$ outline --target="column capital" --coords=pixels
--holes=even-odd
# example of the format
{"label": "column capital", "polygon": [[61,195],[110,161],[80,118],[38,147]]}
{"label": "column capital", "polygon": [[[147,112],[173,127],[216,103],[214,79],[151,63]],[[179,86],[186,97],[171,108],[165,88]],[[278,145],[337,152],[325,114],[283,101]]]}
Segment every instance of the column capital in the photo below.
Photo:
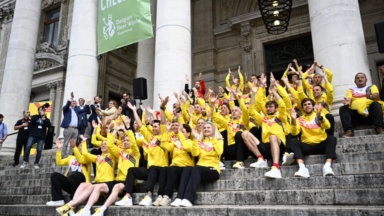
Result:
{"label": "column capital", "polygon": [[10,3],[6,6],[1,7],[0,10],[0,20],[4,19],[3,23],[8,23],[13,21],[14,12],[15,8],[15,2],[11,3]]}
{"label": "column capital", "polygon": [[64,80],[60,80],[60,81],[55,82],[55,84],[58,89],[63,87],[65,83]]}

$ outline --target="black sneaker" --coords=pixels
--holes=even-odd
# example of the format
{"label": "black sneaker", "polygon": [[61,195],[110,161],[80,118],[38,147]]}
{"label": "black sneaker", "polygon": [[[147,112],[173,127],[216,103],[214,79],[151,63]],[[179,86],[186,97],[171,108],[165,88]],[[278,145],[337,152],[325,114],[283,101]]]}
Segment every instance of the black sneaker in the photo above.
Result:
{"label": "black sneaker", "polygon": [[20,164],[15,162],[11,165],[14,167]]}

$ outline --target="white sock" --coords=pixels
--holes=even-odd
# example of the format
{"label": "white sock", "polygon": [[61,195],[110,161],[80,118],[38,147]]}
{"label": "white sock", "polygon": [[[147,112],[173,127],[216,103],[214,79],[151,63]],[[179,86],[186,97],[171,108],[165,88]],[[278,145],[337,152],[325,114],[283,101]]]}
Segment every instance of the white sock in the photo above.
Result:
{"label": "white sock", "polygon": [[125,198],[126,197],[129,199],[131,199],[131,197],[128,197],[126,194]]}
{"label": "white sock", "polygon": [[104,205],[98,209],[102,210],[100,211],[103,212],[108,208],[104,206]]}
{"label": "white sock", "polygon": [[91,207],[87,205],[83,208],[84,210],[85,211],[90,211]]}
{"label": "white sock", "polygon": [[71,201],[66,204],[68,205],[72,208],[74,207],[71,205]]}
{"label": "white sock", "polygon": [[299,168],[301,169],[302,168],[306,168],[304,164],[305,163],[299,163]]}
{"label": "white sock", "polygon": [[330,162],[326,162],[325,165],[326,166],[331,167],[331,163]]}

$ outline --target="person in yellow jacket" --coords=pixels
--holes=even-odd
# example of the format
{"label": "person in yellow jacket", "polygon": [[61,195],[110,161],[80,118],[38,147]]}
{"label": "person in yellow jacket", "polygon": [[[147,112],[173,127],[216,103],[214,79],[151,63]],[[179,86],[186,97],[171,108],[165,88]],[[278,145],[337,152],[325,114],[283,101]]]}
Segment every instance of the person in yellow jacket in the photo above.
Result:
{"label": "person in yellow jacket", "polygon": [[[229,67],[228,74],[225,81],[228,88],[231,88],[235,90],[235,92],[239,93],[241,95],[244,90],[244,79],[240,71],[240,65],[238,68],[239,79],[234,77],[231,72],[230,68]],[[232,76],[233,84],[232,86],[231,86],[229,81],[231,76]]]}
{"label": "person in yellow jacket", "polygon": [[[81,150],[83,143],[80,143],[78,147],[76,147],[76,141],[73,139],[70,140],[70,144],[73,150],[75,156],[69,155],[67,158],[63,159],[61,153],[62,143],[56,138],[56,146],[58,147],[56,155],[56,164],[60,166],[67,166],[66,171],[62,174],[56,172],[51,174],[51,185],[52,201],[46,203],[46,205],[51,206],[60,206],[64,205],[64,198],[62,194],[62,190],[63,190],[70,194],[70,199],[72,199],[75,194],[76,190],[82,182],[90,182],[90,177],[91,165],[90,161],[87,161],[82,154],[82,150]],[[86,145],[86,143],[83,144]]]}
{"label": "person in yellow jacket", "polygon": [[[239,100],[239,97],[232,88],[231,90],[231,98],[230,105],[232,108],[232,117],[228,120],[222,118],[217,114],[215,108],[211,107],[212,111],[212,121],[216,124],[223,128],[226,128],[227,132],[227,144],[224,149],[223,157],[227,160],[234,160],[238,161],[233,165],[233,168],[238,169],[244,169],[244,160],[247,156],[247,150],[243,138],[242,134],[245,130],[249,129],[249,121],[248,110],[246,106],[243,101]],[[211,105],[215,103],[216,98],[213,92],[211,94]],[[234,100],[233,96],[238,100],[240,107],[234,106]]]}
{"label": "person in yellow jacket", "polygon": [[330,128],[330,123],[322,112],[322,107],[320,106],[316,111],[314,108],[315,102],[309,98],[305,98],[301,103],[305,114],[297,119],[296,116],[296,112],[292,109],[290,113],[292,118],[292,134],[297,135],[301,132],[301,140],[295,139],[290,139],[290,145],[300,169],[293,175],[296,177],[310,177],[309,170],[304,166],[303,156],[317,154],[326,154],[326,162],[323,168],[323,176],[333,176],[334,173],[331,167],[332,161],[337,158],[335,150],[337,141],[335,137],[327,135],[326,130]]}
{"label": "person in yellow jacket", "polygon": [[[113,133],[108,135],[107,147],[111,155],[118,159],[118,171],[114,181],[106,183],[109,188],[109,196],[104,205],[99,208],[95,208],[95,213],[91,216],[103,216],[106,209],[117,199],[118,195],[123,193],[127,172],[130,167],[139,167],[140,152],[136,144],[135,137],[133,133],[130,129],[130,119],[125,116],[123,120],[125,125],[121,125],[121,122],[116,122]],[[114,145],[113,141],[117,135],[118,131],[122,131],[126,134],[123,141],[123,150],[115,145]],[[86,204],[91,206],[95,203]],[[128,131],[124,128],[127,127]]]}
{"label": "person in yellow jacket", "polygon": [[[195,199],[196,193],[197,188],[201,181],[210,182],[218,180],[220,176],[220,157],[223,152],[223,142],[222,137],[215,125],[211,122],[205,122],[203,126],[203,130],[199,136],[197,130],[193,129],[193,134],[194,138],[192,146],[192,156],[199,157],[198,163],[193,167],[188,166],[184,168],[181,178],[177,196],[170,206],[177,207],[191,207]],[[200,137],[197,140],[196,137]]]}
{"label": "person in yellow jacket", "polygon": [[[345,134],[344,133],[343,138],[354,137],[354,132],[352,122],[361,124],[362,123],[367,123],[374,124],[377,135],[384,133],[383,115],[383,111],[380,102],[380,95],[378,89],[375,85],[367,85],[367,79],[364,73],[359,72],[355,76],[355,81],[356,87],[352,87],[348,89],[346,96],[342,101],[344,106],[341,106],[339,110],[340,118]],[[366,118],[363,117],[367,114],[369,109],[369,116]],[[363,112],[358,112],[359,108],[363,108]],[[367,102],[369,102],[369,106],[367,106]]]}
{"label": "person in yellow jacket", "polygon": [[[168,151],[172,153],[172,164],[168,167],[164,167],[161,171],[159,177],[159,195],[157,200],[152,204],[155,205],[168,206],[171,202],[172,195],[174,190],[174,187],[177,181],[180,180],[181,175],[185,167],[193,167],[195,164],[194,158],[192,155],[192,143],[189,139],[191,134],[191,129],[188,125],[184,125],[178,122],[177,119],[174,119],[171,125],[167,124],[167,131],[164,135],[165,142],[161,142],[161,146]],[[162,122],[165,122],[165,117],[162,112],[161,117]],[[190,142],[186,141],[187,138]]]}
{"label": "person in yellow jacket", "polygon": [[[92,208],[88,204],[94,204],[98,199],[101,193],[107,194],[113,189],[110,188],[111,182],[113,182],[115,178],[115,173],[116,157],[109,153],[107,146],[107,141],[114,143],[114,139],[112,139],[102,142],[101,148],[102,154],[97,156],[92,154],[88,153],[87,149],[87,145],[82,144],[82,152],[86,160],[96,163],[96,172],[98,173],[94,180],[94,184],[90,183],[82,183],[77,189],[73,200],[63,206],[56,209],[59,214],[75,208],[89,198],[88,202],[86,206],[78,211],[74,216],[90,216],[91,214],[90,209]],[[84,143],[87,140],[83,140]]]}
{"label": "person in yellow jacket", "polygon": [[[284,101],[280,96],[275,88],[271,89],[274,99],[273,101],[269,101],[265,104],[266,110],[266,116],[262,115],[255,110],[255,96],[258,90],[257,88],[253,88],[251,102],[249,107],[249,111],[250,115],[254,118],[257,124],[260,125],[262,133],[262,139],[257,141],[257,143],[251,143],[247,145],[249,149],[258,159],[258,161],[250,165],[252,167],[258,168],[263,167],[268,167],[267,159],[273,159],[273,165],[270,171],[263,175],[267,178],[281,178],[281,173],[279,167],[279,160],[281,156],[285,149],[286,139],[286,135],[285,130],[288,129],[283,126],[287,124],[287,115]],[[271,83],[272,86],[276,84]]]}
{"label": "person in yellow jacket", "polygon": [[[122,200],[116,203],[118,205],[126,206],[132,205],[132,194],[136,180],[145,180],[146,182],[145,190],[147,191],[147,194],[139,204],[139,205],[144,206],[152,206],[152,197],[155,184],[158,179],[160,172],[163,167],[168,167],[169,163],[168,151],[161,146],[161,142],[164,142],[163,134],[164,134],[166,129],[165,125],[161,124],[158,120],[155,120],[153,124],[153,134],[150,133],[145,125],[143,125],[141,121],[136,121],[141,133],[144,137],[148,144],[147,156],[148,162],[148,168],[138,167],[133,167],[129,168],[126,178],[125,183],[125,188],[124,190],[126,193]],[[135,119],[140,119],[136,110],[136,106],[132,106],[129,102],[128,107],[133,111]],[[164,102],[169,100],[169,97],[165,97],[167,98],[161,100],[161,112],[164,112],[165,107],[166,103]]]}

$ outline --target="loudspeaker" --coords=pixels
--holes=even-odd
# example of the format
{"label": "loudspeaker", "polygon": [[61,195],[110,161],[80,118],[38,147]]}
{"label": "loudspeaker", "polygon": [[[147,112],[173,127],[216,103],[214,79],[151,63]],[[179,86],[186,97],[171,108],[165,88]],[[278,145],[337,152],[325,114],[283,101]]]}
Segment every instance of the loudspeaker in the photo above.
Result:
{"label": "loudspeaker", "polygon": [[137,78],[133,79],[133,91],[134,99],[138,99],[145,100],[147,99],[147,80],[145,78],[139,77],[141,78]]}
{"label": "loudspeaker", "polygon": [[53,143],[53,139],[55,134],[54,133],[55,126],[52,126],[48,128],[48,131],[46,136],[46,140],[44,146],[44,150],[51,149],[52,149]]}
{"label": "loudspeaker", "polygon": [[378,23],[374,24],[375,28],[376,36],[378,47],[379,53],[384,53],[384,22],[380,22],[382,23]]}

